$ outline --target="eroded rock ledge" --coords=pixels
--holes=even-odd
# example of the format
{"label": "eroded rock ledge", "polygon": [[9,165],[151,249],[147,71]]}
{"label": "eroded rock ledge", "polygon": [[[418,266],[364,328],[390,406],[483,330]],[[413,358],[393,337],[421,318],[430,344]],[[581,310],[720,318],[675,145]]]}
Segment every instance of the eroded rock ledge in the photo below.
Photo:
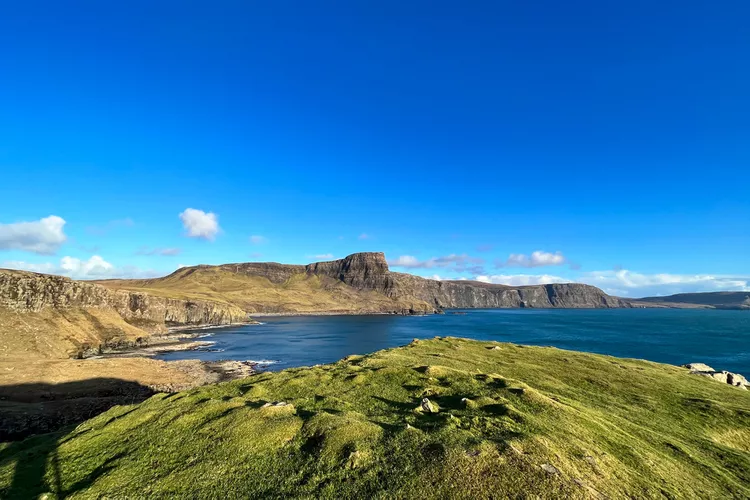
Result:
{"label": "eroded rock ledge", "polygon": [[273,263],[251,263],[229,264],[218,266],[223,270],[247,275],[264,277],[273,283],[282,283],[297,274],[317,275],[333,278],[357,290],[374,291],[395,300],[410,300],[426,304],[425,309],[467,308],[610,308],[633,307],[629,301],[607,295],[601,290],[593,286],[577,283],[538,285],[515,287],[471,281],[438,281],[407,274],[390,271],[385,256],[382,252],[355,253],[339,260],[314,263],[304,266]]}
{"label": "eroded rock ledge", "polygon": [[198,326],[231,324],[247,321],[247,313],[235,306],[211,301],[173,299],[155,296],[145,293],[109,289],[99,285],[70,279],[65,277],[18,271],[0,270],[0,307],[5,307],[18,312],[39,312],[46,308],[64,309],[69,308],[112,308],[126,321],[147,331],[164,331],[167,326],[192,325]]}
{"label": "eroded rock ledge", "polygon": [[742,375],[726,371],[716,371],[711,367],[703,363],[690,363],[682,366],[685,368],[689,368],[691,374],[707,377],[722,383],[725,383],[741,389],[746,390],[749,384],[746,378]]}

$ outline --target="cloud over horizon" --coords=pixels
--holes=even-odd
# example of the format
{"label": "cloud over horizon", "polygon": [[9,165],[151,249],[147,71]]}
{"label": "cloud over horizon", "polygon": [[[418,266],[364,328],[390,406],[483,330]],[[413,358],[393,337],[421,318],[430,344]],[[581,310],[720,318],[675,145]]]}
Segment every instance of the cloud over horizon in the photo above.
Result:
{"label": "cloud over horizon", "polygon": [[331,253],[326,253],[324,254],[307,255],[306,258],[316,259],[321,260],[330,260],[334,259],[334,255]]}
{"label": "cloud over horizon", "polygon": [[497,259],[495,263],[496,268],[511,267],[524,267],[528,268],[550,266],[556,266],[566,264],[566,259],[560,251],[553,253],[538,250],[533,252],[530,256],[523,254],[510,254],[508,258],[504,261]]}
{"label": "cloud over horizon", "polygon": [[191,208],[188,208],[178,215],[181,220],[187,236],[193,238],[198,238],[213,241],[220,230],[218,222],[218,216],[214,213]]}
{"label": "cloud over horizon", "polygon": [[97,254],[84,260],[68,256],[63,256],[57,264],[51,262],[33,263],[22,261],[5,261],[0,264],[4,268],[23,270],[40,273],[60,275],[76,279],[138,278],[149,278],[161,276],[165,274],[152,270],[146,270],[133,266],[116,267]]}
{"label": "cloud over horizon", "polygon": [[64,232],[65,220],[59,216],[51,215],[37,221],[6,224],[0,224],[0,249],[15,250],[21,250],[42,255],[53,255],[67,239]]}
{"label": "cloud over horizon", "polygon": [[483,264],[486,263],[484,259],[470,256],[466,254],[451,254],[446,256],[434,257],[424,260],[420,260],[412,255],[402,255],[395,259],[388,260],[388,264],[395,267],[402,267],[408,269],[435,269],[437,268],[450,270],[456,272],[469,272],[473,274],[484,274]]}
{"label": "cloud over horizon", "polygon": [[602,271],[594,271],[582,273],[578,281],[599,287],[609,294],[633,298],[670,295],[680,293],[689,293],[723,291],[750,291],[750,276],[733,276],[702,274],[689,275],[661,273],[651,274],[640,273],[624,269]]}

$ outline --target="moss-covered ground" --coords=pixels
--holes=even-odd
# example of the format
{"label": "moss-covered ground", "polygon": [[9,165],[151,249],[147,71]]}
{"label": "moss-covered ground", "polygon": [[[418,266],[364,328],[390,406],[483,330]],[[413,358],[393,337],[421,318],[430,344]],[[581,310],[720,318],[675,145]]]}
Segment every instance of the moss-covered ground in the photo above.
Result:
{"label": "moss-covered ground", "polygon": [[[0,446],[0,497],[159,498],[272,498],[279,497],[376,498],[486,498],[525,497],[750,498],[750,393],[691,374],[678,367],[554,349],[440,337],[364,356],[353,356],[329,365],[258,374],[245,379],[168,395],[157,395],[138,405],[116,407],[64,433],[39,436]],[[436,414],[422,409],[422,399],[428,398]]]}

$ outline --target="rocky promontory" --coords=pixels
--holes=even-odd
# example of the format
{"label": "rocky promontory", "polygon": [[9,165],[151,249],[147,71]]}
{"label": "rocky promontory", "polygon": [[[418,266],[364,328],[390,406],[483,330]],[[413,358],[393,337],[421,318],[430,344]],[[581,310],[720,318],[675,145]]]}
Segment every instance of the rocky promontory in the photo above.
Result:
{"label": "rocky promontory", "polygon": [[[409,301],[418,305],[417,312],[431,312],[446,308],[603,308],[633,307],[628,301],[605,294],[602,290],[589,285],[573,283],[513,287],[466,280],[456,281],[439,281],[390,271],[384,254],[379,251],[353,254],[338,260],[310,264],[306,266],[262,263],[227,264],[217,267],[226,272],[266,278],[272,283],[282,283],[296,276],[314,276],[332,279],[334,287],[343,284],[359,291],[374,292],[398,302]],[[192,272],[180,270],[174,274]],[[201,268],[191,268],[197,273]],[[386,304],[384,312],[389,310]]]}

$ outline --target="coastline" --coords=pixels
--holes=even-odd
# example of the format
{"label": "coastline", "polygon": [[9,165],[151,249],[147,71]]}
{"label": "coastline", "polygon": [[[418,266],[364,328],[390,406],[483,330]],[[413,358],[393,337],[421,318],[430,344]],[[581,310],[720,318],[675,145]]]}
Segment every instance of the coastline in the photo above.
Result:
{"label": "coastline", "polygon": [[[243,326],[251,326],[261,324],[256,321],[245,322],[233,323],[217,325],[189,325],[171,326],[167,327],[167,336],[169,336],[173,333],[199,331]],[[155,336],[151,338],[159,337],[160,336]]]}
{"label": "coastline", "polygon": [[407,314],[388,312],[358,312],[336,311],[312,311],[308,312],[283,312],[271,313],[267,312],[263,313],[251,313],[251,317],[286,317],[309,316],[429,316],[440,313],[429,313]]}

